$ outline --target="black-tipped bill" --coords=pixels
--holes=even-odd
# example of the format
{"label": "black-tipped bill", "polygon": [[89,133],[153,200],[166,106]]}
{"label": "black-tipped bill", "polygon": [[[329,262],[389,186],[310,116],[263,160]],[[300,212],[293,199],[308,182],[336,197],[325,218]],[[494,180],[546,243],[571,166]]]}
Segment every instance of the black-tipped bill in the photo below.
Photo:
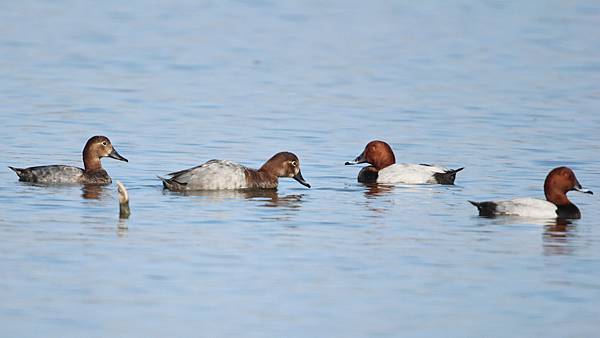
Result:
{"label": "black-tipped bill", "polygon": [[580,186],[578,187],[576,187],[573,189],[579,192],[593,195],[593,192],[591,190],[585,189]]}
{"label": "black-tipped bill", "polygon": [[573,189],[574,190],[579,192],[593,195],[593,192],[590,190],[583,188],[580,183],[576,180],[576,183]]}
{"label": "black-tipped bill", "polygon": [[292,178],[301,184],[309,188],[311,188],[310,184],[304,180],[300,171],[298,171],[298,173]]}
{"label": "black-tipped bill", "polygon": [[345,162],[345,165],[353,165],[357,164],[366,163],[366,159],[363,152],[352,161]]}
{"label": "black-tipped bill", "polygon": [[111,152],[111,153],[108,154],[108,157],[122,161],[128,162],[128,160],[122,156],[113,148]]}

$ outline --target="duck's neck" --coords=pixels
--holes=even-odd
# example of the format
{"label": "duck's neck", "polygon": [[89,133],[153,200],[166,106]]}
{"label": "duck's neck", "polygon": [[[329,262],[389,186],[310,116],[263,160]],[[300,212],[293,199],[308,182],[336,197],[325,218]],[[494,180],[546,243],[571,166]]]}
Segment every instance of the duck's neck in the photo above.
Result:
{"label": "duck's neck", "polygon": [[91,172],[101,170],[103,169],[101,165],[100,158],[84,150],[83,155],[84,168],[86,172]]}
{"label": "duck's neck", "polygon": [[277,188],[278,182],[278,177],[265,170],[264,171],[262,167],[258,170],[247,168],[245,170],[245,176],[249,186],[252,188],[266,188],[268,189],[273,188]]}
{"label": "duck's neck", "polygon": [[371,164],[378,170],[384,169],[385,168],[391,165],[395,164],[396,161],[393,152],[389,151],[391,152],[380,153],[377,157]]}
{"label": "duck's neck", "polygon": [[395,164],[395,159],[393,155],[390,157],[388,157],[377,160],[374,164],[373,162],[374,167],[379,170],[383,169],[391,165]]}
{"label": "duck's neck", "polygon": [[277,171],[273,163],[270,162],[272,161],[267,161],[257,170],[255,170],[256,172],[266,174],[266,175],[270,175],[275,177],[279,176],[276,173]]}
{"label": "duck's neck", "polygon": [[554,189],[550,190],[546,190],[545,192],[546,200],[558,206],[561,206],[572,205],[572,203],[568,198],[565,192]]}
{"label": "duck's neck", "polygon": [[546,199],[557,206],[556,212],[559,218],[572,219],[578,219],[582,216],[580,212],[576,205],[571,202],[566,195],[566,192],[561,191],[554,189],[545,191]]}

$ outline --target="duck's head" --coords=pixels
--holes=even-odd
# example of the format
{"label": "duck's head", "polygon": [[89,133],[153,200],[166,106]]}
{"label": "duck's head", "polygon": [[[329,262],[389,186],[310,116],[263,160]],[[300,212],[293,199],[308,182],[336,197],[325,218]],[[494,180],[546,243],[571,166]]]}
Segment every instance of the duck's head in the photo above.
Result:
{"label": "duck's head", "polygon": [[128,162],[128,160],[119,154],[113,146],[110,140],[105,136],[92,136],[87,142],[83,150],[84,165],[86,166],[86,169],[96,169],[93,167],[99,166],[99,162],[100,158],[105,157],[110,157],[122,161]]}
{"label": "duck's head", "polygon": [[267,161],[260,169],[262,171],[267,172],[275,176],[280,177],[289,177],[294,179],[303,185],[309,188],[311,187],[309,183],[305,181],[302,175],[300,167],[300,162],[297,156],[290,152],[281,152],[276,154]]}
{"label": "duck's head", "polygon": [[384,141],[375,140],[368,143],[365,148],[363,152],[352,161],[346,162],[345,165],[350,165],[362,163],[368,163],[372,165],[377,169],[380,170],[386,167],[395,163],[395,157],[392,148]]}
{"label": "duck's head", "polygon": [[566,200],[566,193],[573,190],[584,193],[593,194],[593,192],[587,189],[584,189],[571,169],[563,166],[564,167],[557,167],[550,171],[545,180],[544,189],[547,200],[554,202],[554,200],[561,198],[563,195]]}

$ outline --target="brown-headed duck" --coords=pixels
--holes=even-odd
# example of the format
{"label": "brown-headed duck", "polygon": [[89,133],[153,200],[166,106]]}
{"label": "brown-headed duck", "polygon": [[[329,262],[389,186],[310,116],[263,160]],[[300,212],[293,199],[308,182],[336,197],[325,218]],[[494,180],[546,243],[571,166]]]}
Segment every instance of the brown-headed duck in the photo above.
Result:
{"label": "brown-headed duck", "polygon": [[533,218],[553,218],[576,219],[581,218],[581,214],[578,208],[566,196],[567,192],[574,190],[585,193],[594,194],[591,190],[583,189],[578,181],[573,171],[567,167],[558,167],[550,171],[545,180],[544,189],[546,201],[540,199],[530,198],[519,198],[501,201],[469,202],[478,208],[480,216],[491,217],[500,215],[530,217]]}
{"label": "brown-headed duck", "polygon": [[83,150],[83,157],[84,169],[78,167],[63,165],[56,165],[38,166],[26,168],[20,168],[8,167],[17,173],[20,181],[47,184],[96,184],[101,185],[110,184],[112,181],[109,175],[102,167],[100,159],[103,157],[108,157],[127,162],[129,161],[120,155],[114,148],[109,139],[104,136],[93,136],[87,142]]}
{"label": "brown-headed duck", "polygon": [[375,183],[390,184],[443,184],[450,185],[454,184],[456,173],[465,168],[452,169],[426,164],[396,164],[395,156],[391,147],[385,142],[377,140],[368,143],[362,153],[353,161],[344,163],[348,165],[367,163],[372,165],[362,168],[358,175],[358,182],[369,184]]}
{"label": "brown-headed duck", "polygon": [[267,161],[258,170],[249,168],[233,162],[225,160],[212,160],[198,166],[168,174],[171,177],[167,179],[159,177],[162,180],[164,188],[174,191],[215,190],[240,189],[276,189],[278,185],[278,177],[289,177],[294,179],[304,186],[310,188],[310,184],[306,182],[302,176],[300,168],[300,162],[298,158],[295,154],[288,152],[281,152],[276,154]]}

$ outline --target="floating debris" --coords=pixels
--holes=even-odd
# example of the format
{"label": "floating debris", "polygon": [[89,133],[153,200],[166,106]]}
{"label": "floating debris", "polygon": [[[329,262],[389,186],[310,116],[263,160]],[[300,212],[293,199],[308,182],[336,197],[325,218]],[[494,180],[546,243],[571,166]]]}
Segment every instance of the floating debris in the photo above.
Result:
{"label": "floating debris", "polygon": [[119,198],[120,211],[119,215],[120,219],[128,219],[131,213],[129,205],[129,199],[128,192],[124,185],[119,181],[116,182],[118,188]]}

